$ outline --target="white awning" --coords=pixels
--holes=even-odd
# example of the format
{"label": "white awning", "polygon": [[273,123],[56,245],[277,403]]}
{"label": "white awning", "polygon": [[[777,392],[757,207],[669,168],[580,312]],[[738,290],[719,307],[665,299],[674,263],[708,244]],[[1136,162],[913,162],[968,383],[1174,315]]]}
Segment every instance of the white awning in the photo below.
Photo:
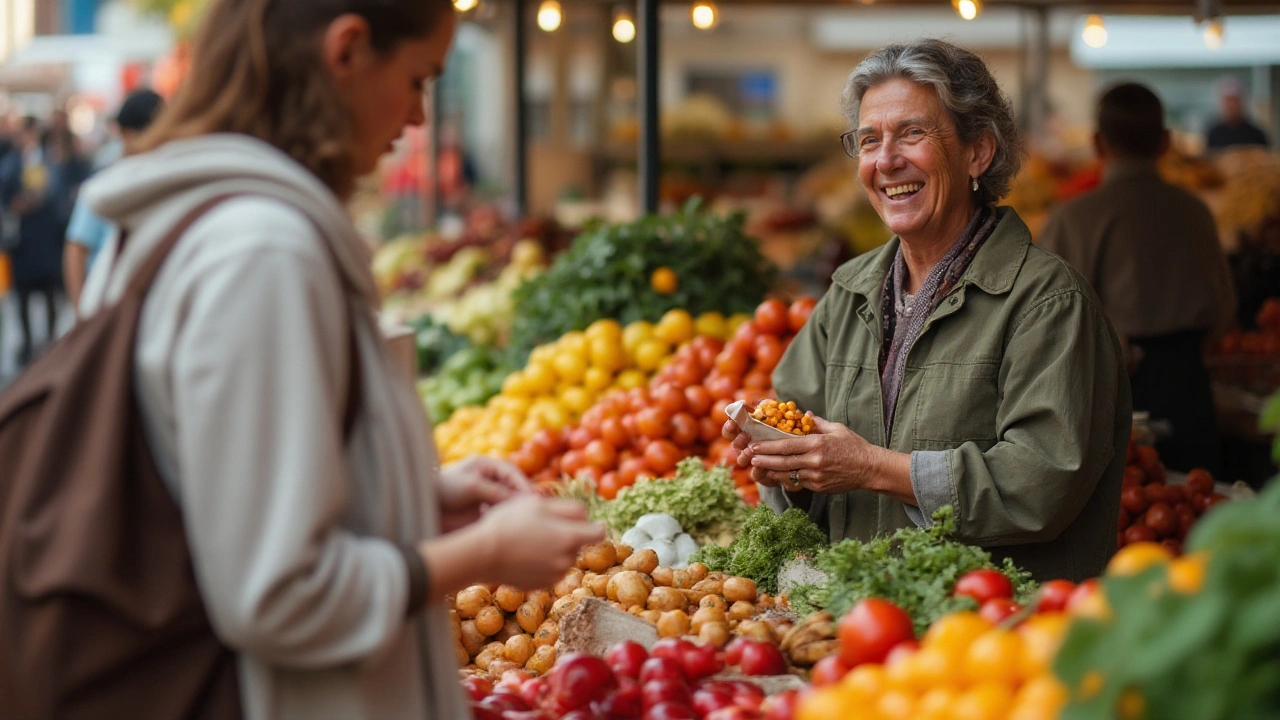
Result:
{"label": "white awning", "polygon": [[1223,42],[1220,48],[1211,49],[1204,42],[1203,29],[1189,17],[1103,16],[1108,40],[1102,48],[1085,46],[1082,36],[1084,17],[1078,18],[1071,42],[1071,57],[1076,64],[1086,68],[1229,67],[1248,67],[1280,64],[1280,15],[1260,16],[1226,16],[1223,21]]}

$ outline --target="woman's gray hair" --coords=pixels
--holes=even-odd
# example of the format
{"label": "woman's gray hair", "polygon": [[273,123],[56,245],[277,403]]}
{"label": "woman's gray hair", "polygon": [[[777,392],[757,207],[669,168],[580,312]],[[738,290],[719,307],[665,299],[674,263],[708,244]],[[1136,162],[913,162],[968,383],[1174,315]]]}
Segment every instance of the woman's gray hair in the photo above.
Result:
{"label": "woman's gray hair", "polygon": [[926,39],[909,43],[886,46],[864,59],[849,76],[842,97],[842,110],[852,129],[857,129],[861,101],[868,90],[891,80],[903,79],[934,89],[957,129],[960,142],[970,145],[989,132],[995,141],[995,153],[990,166],[979,180],[979,189],[976,194],[979,205],[992,205],[1008,194],[1013,180],[1019,171],[1026,152],[1014,115],[1011,102],[999,86],[982,59],[972,52],[942,40]]}

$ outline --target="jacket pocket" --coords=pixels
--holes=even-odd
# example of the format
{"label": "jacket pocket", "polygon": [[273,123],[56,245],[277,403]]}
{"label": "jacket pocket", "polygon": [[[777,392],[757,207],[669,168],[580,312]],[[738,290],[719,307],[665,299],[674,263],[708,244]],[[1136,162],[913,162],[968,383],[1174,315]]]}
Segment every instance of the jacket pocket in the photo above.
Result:
{"label": "jacket pocket", "polygon": [[831,407],[838,408],[837,413],[841,416],[836,420],[873,444],[883,444],[884,431],[883,426],[883,413],[878,375],[874,370],[856,365],[832,368],[839,371],[839,378],[828,386],[834,389],[838,388],[836,397],[829,399]]}
{"label": "jacket pocket", "polygon": [[996,363],[977,363],[964,365],[942,364],[930,366],[922,370],[922,378],[917,400],[914,437],[920,449],[949,449],[967,442],[976,442],[985,450],[997,441],[996,419],[1000,400],[997,379],[999,367]]}

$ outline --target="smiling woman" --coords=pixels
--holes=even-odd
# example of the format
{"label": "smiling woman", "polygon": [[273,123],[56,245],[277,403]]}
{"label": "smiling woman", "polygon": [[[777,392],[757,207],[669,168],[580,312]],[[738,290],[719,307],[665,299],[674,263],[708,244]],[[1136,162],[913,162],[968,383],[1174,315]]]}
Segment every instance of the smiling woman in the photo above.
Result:
{"label": "smiling woman", "polygon": [[1028,229],[1011,209],[995,205],[1008,191],[1025,153],[1008,100],[979,57],[945,41],[929,40],[883,48],[865,59],[848,78],[843,108],[852,129],[841,138],[872,204],[895,236],[890,243],[837,269],[829,289],[773,374],[778,396],[815,412],[815,432],[807,437],[752,443],[731,420],[724,428],[762,488],[761,497],[776,510],[799,506],[835,540],[847,537],[863,540],[909,525],[925,525],[941,506],[954,506],[957,537],[1011,558],[1040,578],[1096,576],[1114,548],[1118,497],[1130,424],[1129,390],[1115,334],[1088,284],[1061,260],[1031,245]]}

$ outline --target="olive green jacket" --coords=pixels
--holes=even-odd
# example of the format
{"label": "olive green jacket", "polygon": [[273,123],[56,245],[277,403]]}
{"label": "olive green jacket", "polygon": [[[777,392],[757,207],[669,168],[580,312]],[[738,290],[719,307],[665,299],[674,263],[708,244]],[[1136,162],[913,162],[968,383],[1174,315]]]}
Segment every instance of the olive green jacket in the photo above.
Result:
{"label": "olive green jacket", "polygon": [[[848,427],[873,444],[912,455],[912,479],[919,509],[864,489],[830,497],[812,508],[833,539],[864,539],[924,523],[939,506],[954,506],[958,539],[988,548],[997,559],[1007,555],[1040,580],[1063,578],[1078,580],[1099,574],[1115,548],[1120,489],[1131,422],[1131,398],[1118,340],[1093,291],[1079,274],[1059,258],[1033,246],[1027,227],[1012,209],[1000,208],[997,226],[954,289],[931,314],[909,354],[893,425],[885,435],[878,361],[882,340],[881,295],[898,248],[898,239],[837,269],[828,290],[772,375],[779,397]],[[809,508],[807,492],[795,494],[762,487],[762,498],[777,511],[789,504]]]}

